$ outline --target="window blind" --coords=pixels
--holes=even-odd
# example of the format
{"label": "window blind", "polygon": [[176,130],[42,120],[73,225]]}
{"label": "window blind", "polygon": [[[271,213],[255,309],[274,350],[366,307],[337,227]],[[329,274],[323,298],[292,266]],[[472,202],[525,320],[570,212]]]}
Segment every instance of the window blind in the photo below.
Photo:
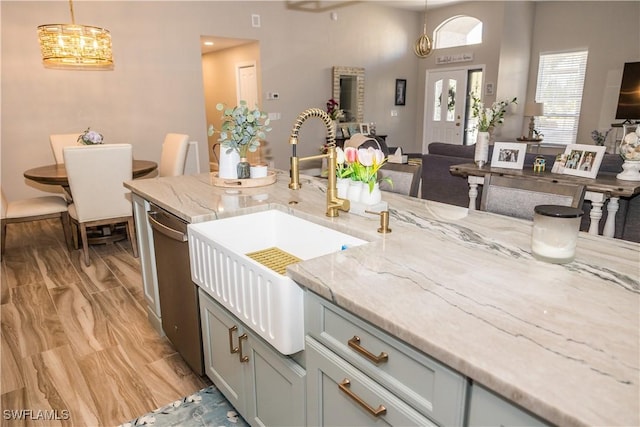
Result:
{"label": "window blind", "polygon": [[544,103],[544,116],[537,118],[537,130],[544,135],[544,142],[556,144],[576,144],[579,119],[587,60],[588,51],[575,51],[577,52],[545,53],[540,55],[536,93],[536,101]]}

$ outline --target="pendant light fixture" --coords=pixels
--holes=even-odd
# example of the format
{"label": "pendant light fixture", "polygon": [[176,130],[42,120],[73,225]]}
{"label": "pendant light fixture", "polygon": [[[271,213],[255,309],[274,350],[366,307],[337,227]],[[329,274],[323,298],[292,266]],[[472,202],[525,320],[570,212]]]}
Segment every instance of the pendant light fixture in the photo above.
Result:
{"label": "pendant light fixture", "polygon": [[421,58],[425,58],[431,54],[432,50],[432,42],[427,33],[427,24],[426,20],[427,16],[427,0],[425,0],[424,18],[424,22],[423,33],[417,40],[414,47],[414,51],[417,56]]}
{"label": "pendant light fixture", "polygon": [[75,24],[73,5],[72,0],[69,0],[71,19],[71,24],[49,24],[38,26],[38,33],[43,63],[46,68],[67,69],[103,70],[113,69],[111,36],[109,31],[98,27]]}

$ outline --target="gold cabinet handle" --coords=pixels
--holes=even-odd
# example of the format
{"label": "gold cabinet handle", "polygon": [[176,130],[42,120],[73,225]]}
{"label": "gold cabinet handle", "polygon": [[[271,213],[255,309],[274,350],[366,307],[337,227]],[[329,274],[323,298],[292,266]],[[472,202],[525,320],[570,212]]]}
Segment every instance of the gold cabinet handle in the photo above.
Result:
{"label": "gold cabinet handle", "polygon": [[238,337],[239,353],[239,360],[242,364],[249,361],[249,357],[244,355],[243,354],[242,341],[248,339],[246,332]]}
{"label": "gold cabinet handle", "polygon": [[231,354],[237,353],[239,350],[239,348],[233,346],[233,333],[237,331],[238,327],[234,325],[233,327],[229,328],[228,332],[229,340],[229,350]]}
{"label": "gold cabinet handle", "polygon": [[384,363],[388,361],[388,353],[382,352],[377,356],[372,353],[360,345],[360,337],[354,335],[348,342],[348,346],[352,348],[362,355],[370,360],[376,364]]}
{"label": "gold cabinet handle", "polygon": [[372,415],[376,417],[386,414],[386,408],[381,404],[375,409],[364,401],[364,400],[350,390],[350,380],[346,378],[338,385],[339,389]]}

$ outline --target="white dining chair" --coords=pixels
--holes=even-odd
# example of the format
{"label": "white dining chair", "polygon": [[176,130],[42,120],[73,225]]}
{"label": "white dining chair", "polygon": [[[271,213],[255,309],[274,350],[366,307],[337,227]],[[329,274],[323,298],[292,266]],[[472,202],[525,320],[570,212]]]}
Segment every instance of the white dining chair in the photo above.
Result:
{"label": "white dining chair", "polygon": [[[70,189],[74,201],[69,207],[69,215],[72,223],[76,224],[79,230],[84,254],[85,265],[90,266],[90,261],[88,243],[87,228],[111,225],[126,224],[127,235],[132,247],[134,257],[138,257],[138,252],[134,227],[132,205],[129,195],[129,191],[124,187],[123,183],[132,179],[132,146],[128,144],[107,144],[88,146],[66,147],[63,151]],[[74,228],[74,243],[77,248],[78,241],[77,232]]]}
{"label": "white dining chair", "polygon": [[186,160],[189,143],[189,136],[184,134],[168,133],[165,138],[162,146],[162,150],[158,173],[160,177],[173,176],[178,176],[184,174]]}
{"label": "white dining chair", "polygon": [[523,219],[533,220],[535,206],[549,204],[567,206],[581,208],[586,190],[584,185],[544,181],[524,177],[504,176],[493,174],[485,174],[480,209],[486,211]]}
{"label": "white dining chair", "polygon": [[82,145],[78,141],[78,139],[82,133],[73,133],[71,134],[52,134],[49,136],[50,142],[51,147],[55,158],[56,164],[64,164],[63,149],[68,146],[73,146]]}
{"label": "white dining chair", "polygon": [[71,248],[71,235],[67,203],[62,197],[56,196],[48,196],[36,197],[8,202],[3,191],[1,191],[1,245],[0,252],[4,254],[5,248],[7,224],[59,218],[62,224],[65,242],[70,250]]}

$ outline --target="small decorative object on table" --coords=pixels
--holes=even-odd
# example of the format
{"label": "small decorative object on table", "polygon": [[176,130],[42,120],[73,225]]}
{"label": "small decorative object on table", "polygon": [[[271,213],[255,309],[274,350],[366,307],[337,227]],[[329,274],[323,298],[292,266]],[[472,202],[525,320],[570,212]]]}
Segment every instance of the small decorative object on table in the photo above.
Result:
{"label": "small decorative object on table", "polygon": [[474,93],[470,93],[472,101],[472,116],[477,119],[475,127],[478,131],[474,158],[475,163],[481,168],[488,162],[488,153],[490,134],[496,127],[504,122],[504,116],[510,104],[517,104],[517,98],[492,103],[491,108],[485,108],[481,100],[476,97]]}
{"label": "small decorative object on table", "polygon": [[624,135],[620,145],[619,153],[625,161],[622,166],[623,171],[617,175],[617,178],[621,180],[634,181],[640,181],[640,126],[637,125],[633,126],[624,125]]}
{"label": "small decorative object on table", "polygon": [[535,157],[533,165],[533,171],[537,173],[541,173],[545,171],[546,167],[546,160],[543,156],[539,155]]}
{"label": "small decorative object on table", "polygon": [[95,131],[91,131],[89,126],[78,138],[78,143],[86,145],[90,145],[101,144],[103,143],[103,135]]}
{"label": "small decorative object on table", "polygon": [[[240,101],[239,105],[233,108],[227,108],[221,103],[217,104],[216,109],[219,111],[223,111],[219,142],[221,143],[221,150],[227,150],[227,153],[234,150],[238,152],[240,158],[237,167],[237,179],[243,179],[250,178],[250,166],[247,160],[247,152],[256,152],[260,144],[260,139],[266,138],[266,132],[272,131],[269,126],[270,120],[267,113],[260,111],[257,105],[254,110],[250,110],[247,105],[246,101]],[[208,129],[208,135],[212,136],[216,131],[212,124]]]}

